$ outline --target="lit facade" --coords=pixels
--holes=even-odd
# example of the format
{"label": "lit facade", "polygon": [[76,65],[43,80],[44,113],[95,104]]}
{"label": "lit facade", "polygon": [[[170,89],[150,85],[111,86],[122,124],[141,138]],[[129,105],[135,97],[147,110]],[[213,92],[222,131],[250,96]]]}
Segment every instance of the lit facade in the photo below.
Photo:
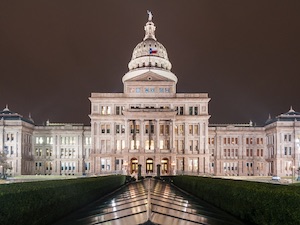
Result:
{"label": "lit facade", "polygon": [[139,164],[143,175],[150,175],[157,174],[158,169],[161,175],[182,174],[197,174],[243,176],[290,175],[299,167],[300,145],[300,113],[295,112],[292,108],[288,112],[273,119],[268,119],[265,125],[260,127],[250,124],[209,124],[209,117],[208,104],[210,100],[207,93],[176,93],[177,76],[171,72],[172,66],[165,48],[155,37],[155,26],[150,16],[145,26],[145,38],[133,49],[132,58],[128,65],[129,70],[123,77],[123,93],[92,93],[89,99],[91,103],[91,126],[85,126],[81,124],[61,124],[48,122],[43,126],[36,126],[31,118],[27,119],[16,113],[11,112],[7,106],[0,114],[0,152],[6,152],[11,169],[6,172],[10,175],[33,174],[77,175],[95,175],[115,173],[130,174],[137,173]]}

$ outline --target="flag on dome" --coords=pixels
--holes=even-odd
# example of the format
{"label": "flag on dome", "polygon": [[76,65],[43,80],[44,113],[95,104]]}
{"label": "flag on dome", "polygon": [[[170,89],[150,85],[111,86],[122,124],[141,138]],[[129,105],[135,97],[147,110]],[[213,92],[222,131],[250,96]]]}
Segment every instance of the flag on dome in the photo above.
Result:
{"label": "flag on dome", "polygon": [[157,49],[155,48],[150,48],[149,51],[150,54],[156,54],[157,53]]}

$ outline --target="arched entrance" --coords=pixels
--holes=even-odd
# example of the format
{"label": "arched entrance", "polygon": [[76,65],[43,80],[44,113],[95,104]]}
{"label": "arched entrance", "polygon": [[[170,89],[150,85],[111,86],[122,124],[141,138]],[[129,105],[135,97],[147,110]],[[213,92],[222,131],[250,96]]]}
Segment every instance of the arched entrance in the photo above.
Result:
{"label": "arched entrance", "polygon": [[146,161],[146,173],[153,173],[153,159],[152,158],[148,158]]}
{"label": "arched entrance", "polygon": [[131,166],[130,167],[130,173],[132,174],[133,173],[137,173],[138,171],[138,160],[136,158],[132,158],[130,161]]}
{"label": "arched entrance", "polygon": [[161,167],[162,175],[167,174],[168,174],[169,170],[169,159],[167,158],[163,158],[161,161]]}

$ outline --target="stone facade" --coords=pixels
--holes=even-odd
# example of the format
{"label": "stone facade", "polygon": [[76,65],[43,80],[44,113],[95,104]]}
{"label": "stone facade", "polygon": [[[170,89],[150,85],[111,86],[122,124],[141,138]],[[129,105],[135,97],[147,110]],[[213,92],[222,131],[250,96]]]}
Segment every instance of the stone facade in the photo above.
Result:
{"label": "stone facade", "polygon": [[172,66],[165,48],[155,37],[155,26],[150,17],[145,26],[145,37],[134,49],[131,60],[128,65],[129,70],[122,78],[124,86],[123,93],[92,93],[89,99],[91,103],[91,126],[85,126],[81,124],[47,123],[43,126],[35,125],[31,118],[27,119],[16,113],[11,112],[7,106],[0,114],[0,152],[7,154],[7,161],[12,167],[6,172],[10,175],[33,174],[75,175],[95,175],[116,173],[129,174],[136,174],[140,165],[142,175],[152,175],[158,172],[163,175],[180,174],[194,174],[244,176],[264,176],[269,175],[290,176],[298,169],[300,161],[300,113],[295,112],[292,108],[286,113],[280,115],[273,119],[269,118],[264,126],[254,126],[251,122],[247,124],[209,124],[209,117],[208,104],[210,99],[207,93],[176,93],[177,76],[171,72]]}

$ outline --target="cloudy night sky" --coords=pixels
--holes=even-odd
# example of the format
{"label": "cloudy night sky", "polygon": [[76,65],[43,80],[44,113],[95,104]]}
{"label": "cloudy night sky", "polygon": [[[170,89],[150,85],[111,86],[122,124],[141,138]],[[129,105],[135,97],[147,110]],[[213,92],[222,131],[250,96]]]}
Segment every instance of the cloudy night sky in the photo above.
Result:
{"label": "cloudy night sky", "polygon": [[156,28],[156,37],[166,48],[173,67],[172,71],[178,77],[177,92],[208,92],[210,98],[209,109],[211,116],[210,123],[247,123],[251,120],[258,124],[263,124],[269,115],[273,117],[288,111],[291,104],[296,112],[300,110],[300,1],[253,0],[249,1],[229,0],[162,0],[99,0],[79,1],[75,0],[47,1],[10,1],[0,0],[0,106],[2,110],[7,103],[10,109],[26,117],[30,112],[36,124],[42,124],[48,119],[52,122],[69,122],[89,124],[90,103],[88,98],[92,92],[123,92],[122,76],[129,70],[127,66],[134,48],[144,38],[144,26],[147,21],[147,9],[151,10]]}

